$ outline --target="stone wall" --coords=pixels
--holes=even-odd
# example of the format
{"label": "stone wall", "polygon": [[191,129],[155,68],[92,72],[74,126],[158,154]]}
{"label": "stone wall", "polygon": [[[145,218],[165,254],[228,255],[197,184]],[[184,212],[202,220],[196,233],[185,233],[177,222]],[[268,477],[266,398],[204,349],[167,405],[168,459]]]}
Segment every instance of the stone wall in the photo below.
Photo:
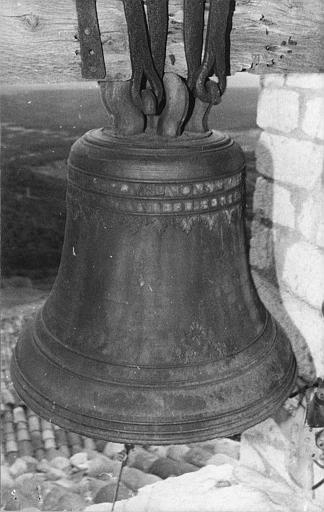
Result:
{"label": "stone wall", "polygon": [[297,354],[300,373],[307,378],[324,375],[324,181],[324,74],[293,74],[289,75],[270,75],[261,79],[261,90],[258,103],[257,124],[263,129],[256,150],[258,176],[254,195],[252,233],[250,248],[250,260],[256,285],[263,300],[287,331]]}

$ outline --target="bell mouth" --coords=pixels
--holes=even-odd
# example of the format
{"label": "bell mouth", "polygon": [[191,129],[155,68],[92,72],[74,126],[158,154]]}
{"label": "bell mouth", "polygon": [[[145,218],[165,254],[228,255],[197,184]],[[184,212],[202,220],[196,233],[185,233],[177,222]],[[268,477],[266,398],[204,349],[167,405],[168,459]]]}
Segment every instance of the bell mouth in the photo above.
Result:
{"label": "bell mouth", "polygon": [[[137,444],[179,444],[204,441],[213,438],[230,436],[241,433],[248,428],[266,419],[282,405],[295,385],[296,375],[296,362],[292,353],[287,361],[285,375],[276,381],[271,380],[266,393],[258,393],[255,389],[255,382],[260,383],[269,366],[269,362],[259,361],[255,368],[228,380],[226,386],[232,406],[222,411],[224,400],[214,401],[214,410],[196,411],[209,394],[219,395],[223,392],[217,383],[209,385],[197,381],[186,386],[187,390],[178,385],[170,390],[168,398],[163,397],[163,390],[158,387],[154,389],[127,386],[120,384],[117,389],[118,399],[109,393],[109,384],[101,388],[97,387],[93,397],[104,396],[104,403],[100,404],[93,399],[89,401],[94,383],[94,379],[88,379],[56,364],[50,359],[42,360],[43,356],[32,348],[32,354],[35,358],[35,363],[40,364],[41,370],[46,369],[47,385],[53,382],[53,375],[57,383],[59,375],[60,389],[56,395],[48,389],[44,389],[26,377],[26,372],[21,370],[19,352],[15,351],[11,364],[11,373],[15,388],[21,399],[26,402],[35,413],[62,428],[97,439],[103,439],[114,442]],[[164,412],[159,419],[155,414],[161,400],[171,404],[168,415]],[[181,407],[172,411],[172,405],[187,393],[187,410],[180,412]],[[151,413],[144,414],[140,410],[144,395],[149,395]],[[130,402],[124,413],[122,404],[121,393],[128,393]],[[278,344],[286,343],[285,337],[280,334],[276,339],[273,355],[278,348]],[[250,396],[248,401],[242,402],[242,387],[245,387],[245,394]],[[190,393],[190,388],[196,388],[195,394]],[[75,393],[71,400],[71,391]],[[132,414],[126,414],[131,408]],[[136,405],[139,411],[136,415]]]}

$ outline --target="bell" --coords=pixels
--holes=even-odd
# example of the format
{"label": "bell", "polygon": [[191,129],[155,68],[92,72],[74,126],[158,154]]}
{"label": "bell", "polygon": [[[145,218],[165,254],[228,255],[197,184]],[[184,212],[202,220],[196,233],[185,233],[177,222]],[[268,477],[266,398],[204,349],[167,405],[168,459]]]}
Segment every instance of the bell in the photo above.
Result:
{"label": "bell", "polygon": [[16,345],[12,361],[13,382],[21,398],[39,415],[66,429],[88,436],[125,443],[154,444],[187,443],[236,434],[268,417],[283,403],[294,386],[296,363],[289,341],[259,299],[250,276],[247,258],[243,216],[244,192],[243,184],[244,158],[241,148],[229,138],[217,132],[185,133],[175,138],[141,136],[119,137],[107,129],[89,131],[72,146],[68,164],[67,213],[65,239],[59,272],[51,294],[34,321],[27,328]]}

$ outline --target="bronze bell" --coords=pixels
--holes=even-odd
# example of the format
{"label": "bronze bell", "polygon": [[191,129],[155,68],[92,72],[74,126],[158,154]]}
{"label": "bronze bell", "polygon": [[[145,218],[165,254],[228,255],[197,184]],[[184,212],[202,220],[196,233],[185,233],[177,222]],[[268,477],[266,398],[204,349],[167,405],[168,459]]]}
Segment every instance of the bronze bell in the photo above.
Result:
{"label": "bronze bell", "polygon": [[[104,104],[114,117],[114,128],[89,131],[72,146],[68,163],[67,213],[65,239],[59,272],[51,294],[35,320],[26,330],[17,344],[12,361],[12,378],[19,395],[37,413],[66,429],[97,438],[126,443],[185,443],[238,433],[270,415],[287,397],[294,384],[296,364],[288,339],[260,301],[251,279],[246,252],[243,211],[243,181],[244,159],[241,148],[226,136],[208,130],[206,118],[211,104],[218,104],[226,86],[225,41],[229,4],[228,0],[210,1],[205,50],[202,58],[204,2],[186,2],[184,21],[184,40],[188,69],[187,83],[177,75],[163,74],[168,20],[165,2],[148,2],[148,24],[140,1],[124,0],[133,72],[131,81],[120,86],[102,82]],[[84,77],[102,78],[104,70],[94,2],[77,1]],[[214,72],[218,78],[218,83],[208,80]]]}
{"label": "bronze bell", "polygon": [[293,354],[287,338],[260,301],[251,280],[246,254],[243,213],[243,177],[244,159],[240,147],[226,136],[213,132],[193,136],[185,133],[176,139],[164,140],[131,137],[121,139],[107,130],[95,130],[87,133],[73,145],[69,158],[66,233],[60,269],[51,294],[33,324],[29,326],[17,345],[12,363],[12,376],[19,395],[40,415],[67,429],[90,436],[131,443],[184,443],[237,433],[269,416],[286,398],[294,383],[296,367]]}

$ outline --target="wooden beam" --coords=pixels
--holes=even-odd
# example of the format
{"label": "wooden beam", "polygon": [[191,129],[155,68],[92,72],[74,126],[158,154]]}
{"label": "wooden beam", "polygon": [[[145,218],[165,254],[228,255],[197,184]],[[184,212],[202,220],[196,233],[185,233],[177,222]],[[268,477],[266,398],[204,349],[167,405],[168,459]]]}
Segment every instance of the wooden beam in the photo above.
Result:
{"label": "wooden beam", "polygon": [[[324,1],[318,0],[237,0],[233,17],[230,52],[231,74],[241,70],[256,74],[298,72],[308,73],[324,71]],[[0,55],[1,81],[9,84],[24,83],[68,82],[81,80],[77,22],[74,0],[0,0],[1,9],[0,20],[1,33],[0,38],[1,51]],[[124,80],[130,77],[130,66],[127,30],[121,0],[97,0],[97,5],[108,80]],[[166,71],[172,71],[186,76],[182,31],[182,18],[183,0],[169,0],[169,29],[166,64]]]}

